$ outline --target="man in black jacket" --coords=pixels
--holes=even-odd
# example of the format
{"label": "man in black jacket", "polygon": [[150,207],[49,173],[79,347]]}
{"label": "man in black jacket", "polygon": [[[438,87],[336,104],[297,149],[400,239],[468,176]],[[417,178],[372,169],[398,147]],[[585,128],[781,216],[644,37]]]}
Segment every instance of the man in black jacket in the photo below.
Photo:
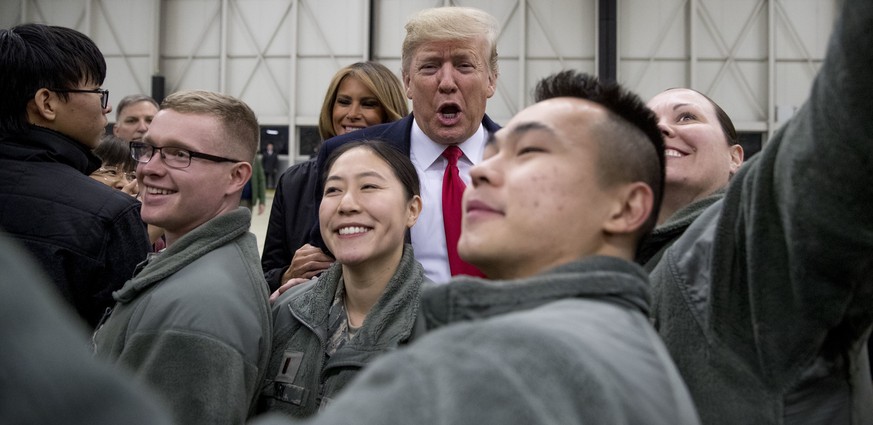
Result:
{"label": "man in black jacket", "polygon": [[278,167],[278,153],[274,150],[274,146],[272,143],[268,143],[262,157],[262,164],[265,175],[267,188],[274,189],[276,186]]}
{"label": "man in black jacket", "polygon": [[35,24],[26,24],[0,31],[0,96],[0,226],[30,250],[62,295],[91,326],[95,326],[106,309],[114,304],[111,294],[130,278],[136,265],[145,259],[148,249],[148,238],[139,214],[139,204],[134,198],[91,179],[88,175],[101,166],[101,161],[90,151],[99,143],[112,108],[108,102],[108,91],[100,88],[106,73],[105,59],[91,39],[73,29]]}

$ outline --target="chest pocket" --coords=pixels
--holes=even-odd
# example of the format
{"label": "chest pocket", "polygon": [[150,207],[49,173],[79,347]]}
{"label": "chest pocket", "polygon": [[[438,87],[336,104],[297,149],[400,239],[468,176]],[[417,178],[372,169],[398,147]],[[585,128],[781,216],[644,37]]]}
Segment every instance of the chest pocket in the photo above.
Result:
{"label": "chest pocket", "polygon": [[297,351],[285,351],[280,366],[278,373],[274,379],[274,398],[296,405],[301,405],[307,393],[306,389],[293,383],[302,363],[304,353]]}

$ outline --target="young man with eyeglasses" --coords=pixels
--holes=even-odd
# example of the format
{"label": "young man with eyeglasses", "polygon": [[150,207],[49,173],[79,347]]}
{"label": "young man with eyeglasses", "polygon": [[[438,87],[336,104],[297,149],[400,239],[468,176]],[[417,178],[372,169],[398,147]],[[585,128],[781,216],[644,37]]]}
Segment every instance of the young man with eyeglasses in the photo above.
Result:
{"label": "young man with eyeglasses", "polygon": [[267,285],[261,269],[255,236],[249,230],[252,212],[238,206],[242,190],[251,175],[260,131],[254,112],[244,103],[229,96],[203,91],[176,92],[165,99],[141,142],[130,142],[131,155],[137,162],[137,179],[140,184],[143,221],[164,228],[168,248],[151,256],[116,295],[117,305],[93,336],[97,356],[126,366],[159,394],[174,416],[176,424],[244,423],[248,415],[268,360],[271,336]]}
{"label": "young man with eyeglasses", "polygon": [[72,29],[36,24],[25,24],[0,31],[0,115],[0,227],[23,243],[36,258],[61,294],[93,328],[105,311],[115,303],[111,294],[130,278],[136,265],[145,259],[148,249],[148,240],[136,200],[87,177],[101,166],[101,160],[90,151],[100,143],[110,110],[107,90],[100,88],[107,72],[103,55],[88,37]]}

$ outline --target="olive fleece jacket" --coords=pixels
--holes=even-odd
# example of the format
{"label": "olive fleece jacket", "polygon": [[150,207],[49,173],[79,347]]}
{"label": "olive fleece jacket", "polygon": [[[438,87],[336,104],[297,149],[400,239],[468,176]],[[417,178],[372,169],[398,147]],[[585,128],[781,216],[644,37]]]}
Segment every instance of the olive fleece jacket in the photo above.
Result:
{"label": "olive fleece jacket", "polygon": [[421,289],[427,282],[422,266],[414,258],[412,245],[406,244],[398,267],[379,299],[368,314],[354,338],[346,343],[330,356],[325,353],[329,324],[329,312],[342,275],[342,265],[336,262],[316,281],[292,296],[280,298],[274,306],[274,332],[272,353],[266,379],[262,390],[260,410],[278,411],[297,417],[310,416],[329,403],[363,369],[375,359],[405,343],[409,343],[417,336],[413,332],[420,307]]}
{"label": "olive fleece jacket", "polygon": [[98,357],[127,366],[140,379],[149,384],[170,408],[177,424],[242,424],[253,406],[268,360],[272,332],[266,283],[260,268],[255,236],[249,232],[251,212],[242,207],[212,219],[180,238],[165,250],[151,259],[115,296],[117,303],[110,316],[94,335],[95,349]]}

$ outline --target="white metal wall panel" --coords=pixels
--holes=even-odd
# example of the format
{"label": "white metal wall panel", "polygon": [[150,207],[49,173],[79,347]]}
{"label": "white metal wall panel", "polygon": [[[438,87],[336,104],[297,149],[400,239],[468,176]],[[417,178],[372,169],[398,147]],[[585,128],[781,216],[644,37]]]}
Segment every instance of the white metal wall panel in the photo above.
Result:
{"label": "white metal wall panel", "polygon": [[262,121],[277,122],[288,122],[290,95],[288,75],[290,60],[290,32],[293,28],[290,19],[293,2],[286,0],[228,0],[226,4],[227,45],[225,61],[227,70],[224,81],[223,91],[240,98],[250,105]]}
{"label": "white metal wall panel", "polygon": [[[597,0],[375,0],[371,12],[368,0],[7,0],[0,2],[0,22],[6,28],[21,22],[37,22],[71,27],[90,35],[106,55],[109,69],[105,85],[112,93],[112,104],[126,94],[150,92],[150,78],[155,72],[166,76],[166,91],[195,88],[221,91],[240,97],[252,106],[263,124],[291,125],[292,140],[298,125],[316,125],[320,105],[330,77],[339,67],[368,58],[371,50],[374,58],[400,75],[400,52],[406,19],[423,8],[447,5],[479,7],[495,16],[500,24],[498,91],[488,104],[488,114],[502,123],[531,102],[531,90],[539,79],[560,69],[573,68],[595,74],[597,65]],[[778,126],[776,109],[789,112],[802,103],[823,56],[838,0],[618,0],[618,79],[647,98],[668,87],[691,86],[712,95],[731,114],[740,130],[772,131]]]}
{"label": "white metal wall panel", "polygon": [[5,29],[21,22],[33,22],[54,25],[58,25],[76,29],[90,35],[90,0],[70,0],[66,1],[56,0],[4,0],[0,5],[0,9],[3,13],[2,19]]}
{"label": "white metal wall panel", "polygon": [[160,70],[165,79],[166,94],[185,89],[219,90],[220,71],[221,2],[213,0],[176,0],[162,2],[161,11],[162,17],[160,41]]}
{"label": "white metal wall panel", "polygon": [[152,35],[154,31],[156,18],[154,4],[147,1],[115,0],[97,0],[91,2],[93,15],[91,37],[100,48],[106,58],[107,66],[107,76],[104,86],[111,91],[112,104],[116,104],[123,96],[131,94],[151,94],[151,76],[154,72],[152,53],[154,49]]}
{"label": "white metal wall panel", "polygon": [[834,20],[835,0],[619,0],[619,50],[618,79],[646,98],[670,87],[691,87],[706,93],[720,104],[732,118],[740,131],[756,131],[773,132],[778,126],[776,109],[790,110],[799,106],[806,97],[813,77],[822,59]]}

